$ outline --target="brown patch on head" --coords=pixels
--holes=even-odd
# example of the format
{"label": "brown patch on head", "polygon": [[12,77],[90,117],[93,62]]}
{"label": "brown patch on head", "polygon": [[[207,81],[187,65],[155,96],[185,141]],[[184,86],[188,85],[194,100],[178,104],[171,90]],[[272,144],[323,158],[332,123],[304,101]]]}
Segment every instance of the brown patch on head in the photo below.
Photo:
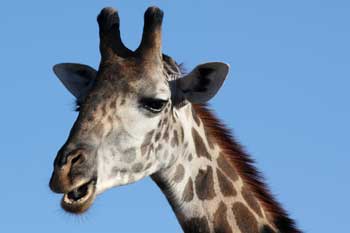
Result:
{"label": "brown patch on head", "polygon": [[171,142],[171,146],[174,147],[179,144],[178,138],[178,134],[176,130],[174,130],[174,134],[172,139]]}
{"label": "brown patch on head", "polygon": [[143,164],[141,163],[137,163],[132,166],[132,171],[136,173],[140,172],[142,170],[143,166]]}
{"label": "brown patch on head", "polygon": [[217,174],[219,185],[221,192],[225,197],[230,196],[235,196],[237,193],[233,185],[230,180],[225,177],[223,173],[218,169],[216,170]]}
{"label": "brown patch on head", "polygon": [[233,166],[231,166],[230,162],[226,159],[225,158],[223,153],[220,153],[219,158],[218,156],[217,162],[218,166],[222,169],[225,174],[233,180],[231,181],[237,181],[238,177],[236,171]]}
{"label": "brown patch on head", "polygon": [[169,126],[167,126],[164,132],[163,139],[166,141],[164,142],[168,142],[169,138]]}
{"label": "brown patch on head", "polygon": [[147,152],[147,148],[148,148],[150,143],[151,143],[154,132],[154,130],[151,130],[151,131],[147,133],[143,142],[141,146],[141,155],[144,156]]}
{"label": "brown patch on head", "polygon": [[[163,122],[162,125],[163,126],[167,125],[168,123],[168,119],[169,118],[165,117]],[[166,111],[166,109],[163,110]]]}
{"label": "brown patch on head", "polygon": [[242,189],[242,195],[244,199],[248,204],[253,211],[261,217],[262,217],[262,212],[259,204],[257,200],[253,194],[248,188],[245,184]]}
{"label": "brown patch on head", "polygon": [[159,140],[161,136],[161,132],[160,131],[156,134],[155,139],[156,142],[159,141]]}
{"label": "brown patch on head", "polygon": [[257,221],[254,216],[249,210],[249,209],[240,202],[238,202],[233,204],[232,209],[236,222],[241,232],[248,233],[259,233],[258,225]]}
{"label": "brown patch on head", "polygon": [[204,170],[200,169],[197,175],[195,182],[196,193],[199,199],[202,200],[209,200],[213,199],[215,195],[214,186],[213,171],[211,167],[209,166],[208,165],[206,170]]}
{"label": "brown patch on head", "polygon": [[189,161],[192,161],[193,157],[192,153],[189,153],[188,158]]}
{"label": "brown patch on head", "polygon": [[183,143],[184,141],[184,130],[181,126],[180,128],[180,142]]}
{"label": "brown patch on head", "polygon": [[202,138],[200,136],[196,129],[192,128],[192,134],[195,146],[196,152],[198,157],[205,157],[211,160],[210,154],[209,154],[205,145]]}
{"label": "brown patch on head", "polygon": [[232,230],[227,220],[227,208],[225,204],[221,201],[218,208],[215,213],[214,216],[214,223],[213,221],[214,228],[214,232],[217,233],[232,233]]}
{"label": "brown patch on head", "polygon": [[178,164],[177,169],[176,167],[175,173],[173,179],[173,181],[177,183],[181,182],[184,177],[185,171],[185,170],[183,166],[184,165]]}
{"label": "brown patch on head", "polygon": [[198,218],[200,217],[195,217],[185,221],[182,226],[184,231],[184,232],[199,233],[210,233],[210,229],[209,227],[208,220],[204,217]]}
{"label": "brown patch on head", "polygon": [[163,123],[162,118],[158,123],[157,128],[160,128],[162,125],[162,121]]}
{"label": "brown patch on head", "polygon": [[184,202],[188,202],[192,201],[194,196],[193,189],[193,182],[191,178],[190,177],[186,185],[185,186],[182,197],[182,199]]}

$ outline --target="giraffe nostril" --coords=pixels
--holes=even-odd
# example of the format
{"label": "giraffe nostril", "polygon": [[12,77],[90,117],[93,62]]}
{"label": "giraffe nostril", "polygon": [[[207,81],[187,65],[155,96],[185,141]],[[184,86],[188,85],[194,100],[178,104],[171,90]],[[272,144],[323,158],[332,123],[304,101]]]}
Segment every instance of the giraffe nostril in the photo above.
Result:
{"label": "giraffe nostril", "polygon": [[73,165],[77,163],[82,162],[83,158],[83,155],[80,153],[76,155],[71,161],[71,165]]}
{"label": "giraffe nostril", "polygon": [[86,159],[86,153],[84,149],[80,148],[69,151],[70,152],[63,150],[59,151],[58,155],[55,160],[54,164],[59,168],[63,168],[66,165],[71,166],[83,163]]}

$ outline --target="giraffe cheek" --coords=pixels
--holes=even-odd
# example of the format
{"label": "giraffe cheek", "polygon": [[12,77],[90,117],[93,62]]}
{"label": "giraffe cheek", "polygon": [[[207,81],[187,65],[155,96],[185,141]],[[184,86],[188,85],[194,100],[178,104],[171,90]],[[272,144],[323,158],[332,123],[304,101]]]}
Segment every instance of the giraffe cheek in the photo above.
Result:
{"label": "giraffe cheek", "polygon": [[134,162],[135,161],[137,156],[137,152],[135,148],[131,148],[127,150],[123,153],[122,152],[121,158],[121,162],[129,164]]}

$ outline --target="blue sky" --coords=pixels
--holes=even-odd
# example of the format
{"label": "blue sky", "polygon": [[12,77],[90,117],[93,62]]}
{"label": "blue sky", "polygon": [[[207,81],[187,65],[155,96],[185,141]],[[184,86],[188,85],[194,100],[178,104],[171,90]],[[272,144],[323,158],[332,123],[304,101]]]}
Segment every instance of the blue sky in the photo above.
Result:
{"label": "blue sky", "polygon": [[47,185],[52,171],[52,165],[56,152],[64,142],[77,114],[73,112],[74,100],[53,75],[51,68],[54,64],[62,62],[81,62],[97,67],[99,62],[97,16],[102,7],[111,6],[118,8],[120,13],[122,36],[126,44],[133,49],[137,47],[141,36],[144,10],[151,5],[157,5],[165,11],[163,35],[165,52],[184,64],[189,69],[200,63],[208,61],[225,61],[231,65],[231,71],[222,89],[212,102],[212,106],[256,161],[257,165],[264,174],[273,192],[297,221],[299,226],[307,232],[345,232],[349,229],[350,189],[349,181],[350,83],[350,2],[345,0],[321,1],[312,0],[279,1],[275,0],[229,1],[187,1],[183,0],[171,1],[65,1],[17,1],[0,2],[0,47],[1,75],[0,98],[1,102],[0,131],[1,154],[0,159],[0,232],[141,232],[180,232],[180,228],[165,198],[152,181],[147,178],[135,184],[110,190],[99,197],[90,211],[80,218],[64,213],[59,206],[60,196],[51,193]]}

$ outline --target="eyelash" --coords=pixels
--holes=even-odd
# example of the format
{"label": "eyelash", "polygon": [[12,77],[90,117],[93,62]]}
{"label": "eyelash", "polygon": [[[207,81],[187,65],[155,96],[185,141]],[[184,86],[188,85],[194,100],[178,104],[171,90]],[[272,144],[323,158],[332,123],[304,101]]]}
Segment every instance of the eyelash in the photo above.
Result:
{"label": "eyelash", "polygon": [[149,98],[142,98],[140,101],[140,105],[147,110],[153,113],[159,113],[161,112],[168,101],[168,100],[159,99]]}
{"label": "eyelash", "polygon": [[[168,100],[157,99],[151,98],[144,98],[140,100],[140,102],[141,106],[149,111],[150,111],[153,113],[157,113],[161,112],[168,101]],[[77,112],[79,112],[81,107],[81,103],[78,101],[76,101],[76,105],[75,110]]]}

